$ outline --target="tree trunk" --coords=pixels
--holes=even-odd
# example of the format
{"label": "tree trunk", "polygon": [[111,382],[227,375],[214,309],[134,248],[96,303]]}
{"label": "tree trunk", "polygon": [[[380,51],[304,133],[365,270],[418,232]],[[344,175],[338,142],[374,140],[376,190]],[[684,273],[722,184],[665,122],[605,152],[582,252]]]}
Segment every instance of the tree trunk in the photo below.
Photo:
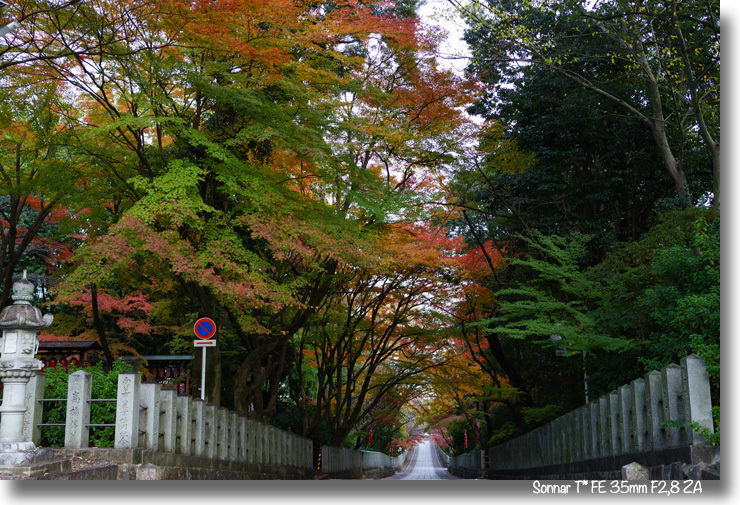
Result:
{"label": "tree trunk", "polygon": [[111,370],[113,366],[113,358],[107,338],[104,326],[99,314],[96,284],[92,284],[90,289],[93,320],[93,324],[100,341],[105,358],[107,369]]}
{"label": "tree trunk", "polygon": [[719,209],[720,207],[720,143],[716,143],[716,155],[713,159],[713,183],[714,193],[713,206]]}

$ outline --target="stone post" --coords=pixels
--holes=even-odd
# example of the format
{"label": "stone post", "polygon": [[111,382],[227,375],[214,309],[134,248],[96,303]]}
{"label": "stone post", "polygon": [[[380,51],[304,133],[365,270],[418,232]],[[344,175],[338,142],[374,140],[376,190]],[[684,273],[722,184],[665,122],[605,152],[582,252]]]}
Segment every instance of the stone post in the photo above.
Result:
{"label": "stone post", "polygon": [[276,434],[274,428],[270,425],[265,425],[266,434],[267,462],[271,466],[277,464],[277,459]]}
{"label": "stone post", "polygon": [[265,465],[273,464],[270,458],[270,449],[269,430],[269,426],[265,424],[260,422],[259,428],[260,428],[261,439],[260,443],[261,451],[261,463]]}
{"label": "stone post", "polygon": [[584,459],[583,454],[583,444],[582,446],[583,438],[582,439],[583,428],[581,422],[582,418],[581,413],[581,408],[574,410],[571,414],[571,431],[572,457],[571,461],[580,461]]}
{"label": "stone post", "polygon": [[579,414],[581,419],[580,430],[582,439],[581,448],[582,446],[581,459],[583,460],[587,460],[591,458],[591,446],[592,448],[591,435],[592,426],[590,422],[589,405],[585,405],[579,409]]}
{"label": "stone post", "polygon": [[581,460],[580,449],[580,441],[579,420],[578,411],[575,410],[570,412],[566,416],[567,425],[568,455],[568,462],[577,461]]}
{"label": "stone post", "polygon": [[632,416],[632,423],[634,439],[634,450],[637,452],[642,452],[646,450],[647,432],[647,421],[646,402],[645,383],[644,379],[636,379],[631,382],[632,402],[633,407]]}
{"label": "stone post", "polygon": [[248,427],[249,423],[246,417],[239,414],[237,418],[238,428],[238,432],[239,434],[237,443],[239,448],[239,457],[238,461],[243,462],[248,462]]}
{"label": "stone post", "polygon": [[139,441],[140,385],[141,375],[133,371],[127,371],[118,375],[118,384],[116,414],[115,439],[114,447],[118,449],[133,449],[139,447]]}
{"label": "stone post", "polygon": [[275,434],[275,439],[277,451],[276,452],[276,462],[277,466],[284,466],[285,462],[284,458],[285,452],[286,438],[285,434],[276,428],[274,428]]}
{"label": "stone post", "polygon": [[272,465],[280,466],[281,460],[280,462],[281,438],[280,434],[275,426],[270,426],[270,455],[272,458]]}
{"label": "stone post", "polygon": [[214,404],[207,403],[205,407],[205,450],[204,455],[208,458],[216,458],[217,433],[217,423],[216,408]]}
{"label": "stone post", "polygon": [[546,444],[543,448],[543,456],[545,461],[545,465],[555,464],[554,457],[554,434],[552,422],[545,424],[545,438]]}
{"label": "stone post", "polygon": [[0,354],[0,379],[4,389],[2,405],[0,407],[0,466],[7,464],[17,465],[36,460],[37,456],[34,452],[36,447],[32,440],[31,430],[24,430],[24,417],[27,410],[26,390],[30,378],[37,375],[43,364],[34,357],[38,350],[37,331],[51,327],[53,320],[52,314],[41,315],[40,310],[30,304],[36,287],[27,279],[25,270],[22,279],[14,283],[12,289],[13,304],[2,309],[0,313],[0,328],[2,335]]}
{"label": "stone post", "polygon": [[256,423],[250,419],[246,419],[246,437],[247,463],[257,463],[259,462],[256,456]]}
{"label": "stone post", "polygon": [[160,410],[162,414],[160,421],[160,429],[162,434],[163,440],[162,448],[164,452],[174,453],[176,448],[177,432],[177,416],[176,397],[177,393],[175,389],[168,388],[160,390]]}
{"label": "stone post", "polygon": [[558,463],[566,463],[568,459],[568,437],[567,418],[567,414],[562,416],[556,420],[556,425],[558,433],[559,450]]}
{"label": "stone post", "polygon": [[140,385],[140,407],[146,411],[143,428],[146,435],[146,439],[144,447],[152,451],[158,451],[159,445],[160,423],[160,397],[161,383],[146,383]]}
{"label": "stone post", "polygon": [[65,448],[78,449],[89,447],[90,404],[92,381],[92,375],[81,370],[75,372],[69,376],[66,412]]}
{"label": "stone post", "polygon": [[532,437],[527,443],[528,449],[526,456],[521,457],[517,457],[518,451],[514,449],[515,447],[514,441],[507,442],[505,452],[509,457],[505,457],[505,461],[515,460],[516,464],[507,468],[523,468],[530,465],[535,466],[546,466],[546,460],[540,448],[546,445],[547,430],[543,427],[539,427],[534,433]]}
{"label": "stone post", "polygon": [[228,454],[228,459],[234,461],[240,461],[240,453],[238,439],[239,441],[239,424],[237,412],[229,411],[229,438],[228,443],[229,447]]}
{"label": "stone post", "polygon": [[[708,373],[704,361],[699,357],[693,354],[680,360],[682,375],[684,395],[684,412],[687,424],[695,421],[701,426],[708,429],[713,434],[714,427],[711,402],[710,385]],[[707,445],[708,441],[692,429],[688,429],[688,444],[693,445]]]}
{"label": "stone post", "polygon": [[599,440],[599,404],[598,400],[594,400],[588,404],[588,410],[590,430],[590,446],[589,457],[593,459],[600,457],[602,455]]}
{"label": "stone post", "polygon": [[686,438],[685,419],[683,413],[683,391],[682,372],[680,367],[674,363],[662,368],[661,372],[663,391],[663,400],[664,422],[678,423],[683,420],[683,427],[668,426],[665,431],[667,439],[668,447],[681,447]]}
{"label": "stone post", "polygon": [[23,422],[24,439],[30,439],[35,445],[39,445],[41,440],[41,429],[37,426],[42,422],[43,408],[40,401],[44,399],[45,374],[38,374],[31,377],[26,392],[26,411]]}
{"label": "stone post", "polygon": [[255,435],[254,444],[256,448],[256,453],[255,458],[256,462],[263,465],[267,463],[267,450],[268,444],[266,438],[267,437],[266,430],[266,426],[262,423],[254,420],[255,426]]}
{"label": "stone post", "polygon": [[281,451],[280,466],[291,466],[289,458],[290,456],[290,446],[291,434],[287,432],[279,432],[281,436],[279,436],[281,447],[282,447]]}
{"label": "stone post", "polygon": [[660,450],[667,447],[665,436],[665,431],[662,425],[663,417],[663,399],[661,373],[657,371],[651,371],[645,375],[645,391],[646,413],[647,430],[649,434],[649,442],[647,450]]}
{"label": "stone post", "polygon": [[632,388],[627,385],[622,385],[618,391],[618,404],[620,416],[620,428],[621,450],[621,454],[628,454],[635,451],[634,436],[634,430],[632,422],[633,416],[633,400]]}
{"label": "stone post", "polygon": [[177,433],[176,435],[179,442],[177,445],[177,451],[179,454],[190,455],[192,447],[192,430],[193,426],[192,419],[192,406],[193,400],[191,396],[187,394],[179,394],[176,399],[177,411]]}
{"label": "stone post", "polygon": [[192,406],[193,410],[192,415],[193,423],[192,427],[193,453],[196,456],[204,456],[206,453],[206,414],[205,410],[206,404],[205,400],[197,398],[192,400]]}
{"label": "stone post", "polygon": [[608,395],[598,398],[599,409],[598,407],[599,423],[598,421],[599,429],[599,453],[600,457],[612,456],[610,441],[610,431],[608,405]]}
{"label": "stone post", "polygon": [[228,410],[224,407],[217,407],[217,434],[216,432],[217,448],[216,456],[218,459],[227,460],[228,458],[228,426],[229,428]]}
{"label": "stone post", "polygon": [[613,391],[607,395],[608,401],[609,433],[610,455],[617,455],[621,453],[621,447],[619,441],[619,429],[618,418],[619,414],[618,403],[618,395],[616,391]]}

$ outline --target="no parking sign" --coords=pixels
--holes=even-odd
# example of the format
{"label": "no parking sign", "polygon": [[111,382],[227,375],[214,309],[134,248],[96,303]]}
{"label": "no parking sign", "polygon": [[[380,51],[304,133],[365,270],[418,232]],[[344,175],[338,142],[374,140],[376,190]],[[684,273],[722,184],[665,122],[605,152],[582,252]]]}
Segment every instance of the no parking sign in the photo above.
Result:
{"label": "no parking sign", "polygon": [[194,343],[195,347],[203,347],[202,360],[201,395],[201,399],[205,401],[206,358],[206,347],[212,347],[216,345],[216,340],[212,339],[216,332],[217,327],[215,323],[212,319],[205,317],[198,319],[194,325],[194,330],[195,336],[200,340],[195,340]]}
{"label": "no parking sign", "polygon": [[216,326],[215,322],[211,318],[204,317],[197,320],[194,326],[194,330],[195,336],[201,339],[209,339],[215,335],[216,331]]}

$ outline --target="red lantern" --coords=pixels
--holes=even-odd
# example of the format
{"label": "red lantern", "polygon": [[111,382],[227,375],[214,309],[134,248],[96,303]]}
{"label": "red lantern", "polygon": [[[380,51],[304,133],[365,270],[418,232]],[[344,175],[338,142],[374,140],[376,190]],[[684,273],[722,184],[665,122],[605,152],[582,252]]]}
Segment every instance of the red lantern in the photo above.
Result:
{"label": "red lantern", "polygon": [[66,358],[62,358],[59,362],[59,363],[62,367],[66,369],[68,365],[68,362]]}
{"label": "red lantern", "polygon": [[169,379],[170,378],[172,377],[172,367],[168,366],[165,370],[165,378]]}
{"label": "red lantern", "polygon": [[55,358],[51,358],[48,362],[48,367],[53,368],[55,368],[57,364],[57,362]]}

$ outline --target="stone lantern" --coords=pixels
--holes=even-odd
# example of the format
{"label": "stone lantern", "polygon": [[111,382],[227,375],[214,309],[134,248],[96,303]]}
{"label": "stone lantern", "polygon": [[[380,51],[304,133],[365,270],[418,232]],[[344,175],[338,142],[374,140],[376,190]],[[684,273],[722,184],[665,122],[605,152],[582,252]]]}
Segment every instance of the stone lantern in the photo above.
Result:
{"label": "stone lantern", "polygon": [[[25,270],[22,279],[14,283],[12,291],[13,304],[4,308],[0,314],[0,328],[2,335],[0,342],[0,376],[4,389],[3,400],[0,409],[0,464],[11,453],[28,452],[37,449],[32,441],[24,439],[23,428],[27,386],[31,377],[35,376],[42,369],[42,362],[34,358],[39,346],[37,331],[51,327],[53,318],[51,314],[42,315],[39,309],[30,304],[36,287],[28,280]],[[15,457],[12,461],[16,463],[24,459]]]}

